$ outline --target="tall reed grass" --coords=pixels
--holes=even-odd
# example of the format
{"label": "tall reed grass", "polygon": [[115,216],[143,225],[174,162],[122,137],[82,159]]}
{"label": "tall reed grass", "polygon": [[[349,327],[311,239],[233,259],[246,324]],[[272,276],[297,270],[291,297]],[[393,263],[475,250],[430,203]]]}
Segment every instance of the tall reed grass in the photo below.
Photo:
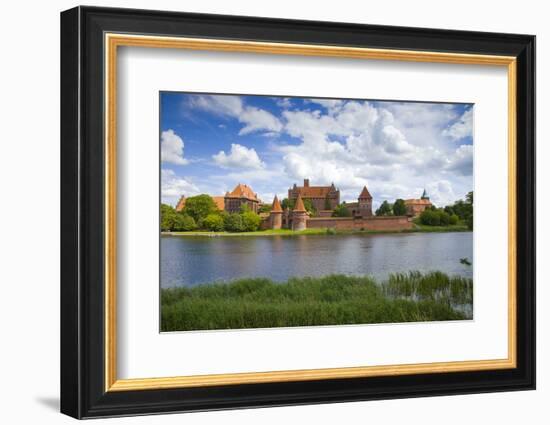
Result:
{"label": "tall reed grass", "polygon": [[373,278],[339,275],[333,275],[317,278],[293,278],[284,283],[277,283],[265,278],[242,279],[227,283],[207,284],[189,288],[185,287],[161,289],[161,331],[168,331],[283,327],[304,326],[407,322],[444,320],[463,320],[471,317],[454,305],[472,304],[472,279],[450,277],[440,272],[427,273],[412,272],[407,274],[393,274],[386,282],[378,283]]}

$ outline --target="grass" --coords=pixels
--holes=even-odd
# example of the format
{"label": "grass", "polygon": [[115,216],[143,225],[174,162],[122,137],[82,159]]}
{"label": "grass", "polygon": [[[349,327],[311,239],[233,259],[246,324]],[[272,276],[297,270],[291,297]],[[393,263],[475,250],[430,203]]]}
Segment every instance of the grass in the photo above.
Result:
{"label": "grass", "polygon": [[415,232],[466,232],[471,231],[465,224],[461,224],[442,226],[438,226],[424,225],[419,223],[415,223],[415,228],[408,231]]}
{"label": "grass", "polygon": [[242,279],[227,283],[208,284],[189,288],[184,287],[161,290],[161,331],[172,331],[253,328],[407,322],[445,320],[462,320],[472,318],[453,306],[472,303],[472,279],[452,278],[439,272],[425,274],[412,273],[392,275],[389,280],[380,284],[370,277],[356,277],[341,275],[331,275],[319,278],[293,278],[284,283],[277,283],[265,278]]}
{"label": "grass", "polygon": [[287,236],[310,235],[329,235],[352,234],[376,234],[430,232],[464,232],[470,230],[464,225],[434,226],[428,226],[415,223],[413,229],[395,230],[354,230],[327,228],[311,228],[300,231],[294,231],[290,229],[274,229],[245,232],[230,232],[224,231],[220,232],[204,231],[170,232],[163,232],[163,234],[175,236],[197,236],[220,237],[238,237],[261,236]]}

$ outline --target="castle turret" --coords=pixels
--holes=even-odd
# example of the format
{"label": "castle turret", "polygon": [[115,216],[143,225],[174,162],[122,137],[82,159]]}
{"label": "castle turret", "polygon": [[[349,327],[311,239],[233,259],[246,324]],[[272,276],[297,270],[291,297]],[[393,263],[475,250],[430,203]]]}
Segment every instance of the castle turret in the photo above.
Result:
{"label": "castle turret", "polygon": [[430,198],[429,197],[427,194],[426,190],[424,188],[423,193],[421,197],[421,199],[426,200],[428,200],[428,202]]}
{"label": "castle turret", "polygon": [[295,206],[292,212],[292,230],[297,231],[301,231],[306,229],[306,225],[308,217],[308,215],[301,197],[299,194],[296,201]]}
{"label": "castle turret", "polygon": [[179,212],[183,210],[185,206],[186,200],[185,195],[182,195],[179,200],[175,208],[176,211]]}
{"label": "castle turret", "polygon": [[275,196],[273,201],[272,208],[270,214],[270,220],[271,228],[274,229],[281,229],[282,227],[282,219],[283,211],[281,207],[281,205],[276,195]]}
{"label": "castle turret", "polygon": [[359,212],[362,217],[368,217],[372,216],[372,197],[368,190],[365,185],[358,198],[358,206]]}

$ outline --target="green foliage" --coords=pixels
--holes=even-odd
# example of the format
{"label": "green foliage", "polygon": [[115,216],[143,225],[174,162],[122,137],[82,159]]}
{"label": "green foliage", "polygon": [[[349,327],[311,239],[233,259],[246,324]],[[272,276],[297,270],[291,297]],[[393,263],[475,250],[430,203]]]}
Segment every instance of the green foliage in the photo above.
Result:
{"label": "green foliage", "polygon": [[342,203],[335,208],[332,215],[334,217],[350,217],[351,215],[351,211],[350,211],[345,203]]}
{"label": "green foliage", "polygon": [[217,207],[214,201],[210,196],[205,194],[199,195],[187,198],[183,212],[187,214],[192,217],[199,226],[202,226],[202,221],[210,214],[212,214],[218,211]]}
{"label": "green foliage", "polygon": [[176,218],[174,222],[173,231],[189,231],[196,230],[197,226],[195,220],[190,216],[186,214],[181,213],[177,213]]}
{"label": "green foliage", "polygon": [[242,213],[241,212],[241,217],[243,229],[245,231],[254,231],[258,230],[261,222],[261,219],[259,215],[251,211],[246,211]]}
{"label": "green foliage", "polygon": [[[311,200],[309,199],[302,199],[304,206],[306,210],[307,211],[313,215],[315,215],[317,211],[315,207],[313,205]],[[282,208],[284,209],[289,208],[290,212],[294,209],[295,204],[295,200],[284,198],[282,202],[281,203]]]}
{"label": "green foliage", "polygon": [[285,198],[281,201],[281,205],[283,209],[287,209],[287,208],[291,211],[294,206],[294,201],[292,200],[287,199],[289,198]]}
{"label": "green foliage", "polygon": [[376,216],[387,216],[392,215],[392,205],[390,204],[385,200],[375,212]]}
{"label": "green foliage", "polygon": [[473,230],[474,223],[473,220],[474,218],[472,213],[465,221],[467,226],[469,230]]}
{"label": "green foliage", "polygon": [[160,219],[160,223],[161,231],[172,231],[176,214],[177,214],[174,208],[169,205],[165,204],[161,204],[160,211],[161,216]]}
{"label": "green foliage", "polygon": [[203,227],[211,231],[223,231],[224,229],[224,221],[223,217],[219,214],[208,214],[210,215],[206,216],[202,223]]}
{"label": "green foliage", "polygon": [[165,204],[161,204],[161,231],[188,231],[195,230],[197,227],[196,223],[194,219],[188,215],[182,212],[177,212],[174,208],[170,206]]}
{"label": "green foliage", "polygon": [[359,277],[339,275],[332,275],[319,278],[292,278],[282,284],[263,278],[237,280],[229,283],[206,284],[190,288],[182,287],[161,290],[161,331],[278,327],[406,322],[442,320],[461,320],[471,318],[471,313],[466,313],[454,306],[472,305],[473,287],[471,279],[453,277],[437,272],[426,274],[412,273],[392,275],[387,282],[378,283],[370,277]]}
{"label": "green foliage", "polygon": [[473,205],[474,201],[474,196],[473,191],[471,191],[467,193],[466,197],[466,201],[468,204]]}
{"label": "green foliage", "polygon": [[449,223],[451,225],[456,225],[458,223],[459,219],[459,218],[456,214],[452,214],[451,216],[450,214]]}
{"label": "green foliage", "polygon": [[225,214],[224,217],[224,226],[226,231],[233,232],[243,232],[244,230],[244,225],[243,220],[241,214],[233,213],[229,214]]}
{"label": "green foliage", "polygon": [[420,215],[420,220],[422,224],[432,226],[439,226],[440,224],[440,215],[435,211],[431,209],[425,209]]}
{"label": "green foliage", "polygon": [[435,212],[439,215],[440,223],[440,225],[444,226],[448,226],[450,223],[450,215],[444,211],[440,209]]}
{"label": "green foliage", "polygon": [[393,215],[398,216],[402,216],[406,215],[406,207],[405,203],[403,199],[398,199],[394,202],[393,207]]}
{"label": "green foliage", "polygon": [[262,204],[259,206],[258,213],[270,213],[272,209],[272,205],[268,204]]}

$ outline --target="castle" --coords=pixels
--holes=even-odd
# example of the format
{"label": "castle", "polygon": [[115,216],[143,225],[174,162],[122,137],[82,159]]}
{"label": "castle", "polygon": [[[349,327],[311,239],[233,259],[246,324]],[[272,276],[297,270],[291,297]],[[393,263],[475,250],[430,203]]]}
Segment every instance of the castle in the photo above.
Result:
{"label": "castle", "polygon": [[[260,229],[289,229],[300,231],[309,228],[330,228],[350,230],[361,230],[392,231],[409,229],[413,227],[412,218],[417,217],[424,210],[432,205],[425,190],[420,199],[405,199],[406,215],[402,216],[374,216],[372,210],[373,197],[365,185],[357,198],[357,202],[340,203],[340,191],[333,183],[329,186],[311,186],[308,179],[304,179],[303,187],[295,185],[288,189],[288,202],[284,210],[277,196],[273,200],[269,212],[259,213],[261,202],[250,186],[240,183],[230,192],[226,192],[225,196],[216,196],[212,197],[218,209],[230,213],[239,213],[243,205],[247,206],[249,210],[259,214],[262,219]],[[349,216],[339,217],[333,216],[335,209],[343,204],[349,212]],[[182,195],[176,207],[176,211],[181,211],[185,206],[186,198]],[[310,210],[306,210],[306,201]]]}
{"label": "castle", "polygon": [[417,217],[427,208],[432,206],[430,199],[425,190],[424,190],[422,195],[420,199],[408,199],[404,201],[405,203],[407,214],[408,216]]}
{"label": "castle", "polygon": [[[211,196],[218,209],[222,211],[226,211],[230,213],[237,213],[241,211],[241,207],[245,205],[253,212],[258,213],[260,201],[257,195],[248,185],[239,183],[231,192],[226,192],[225,196]],[[176,206],[176,211],[182,211],[185,206],[186,199],[184,195],[182,195],[179,200]]]}

